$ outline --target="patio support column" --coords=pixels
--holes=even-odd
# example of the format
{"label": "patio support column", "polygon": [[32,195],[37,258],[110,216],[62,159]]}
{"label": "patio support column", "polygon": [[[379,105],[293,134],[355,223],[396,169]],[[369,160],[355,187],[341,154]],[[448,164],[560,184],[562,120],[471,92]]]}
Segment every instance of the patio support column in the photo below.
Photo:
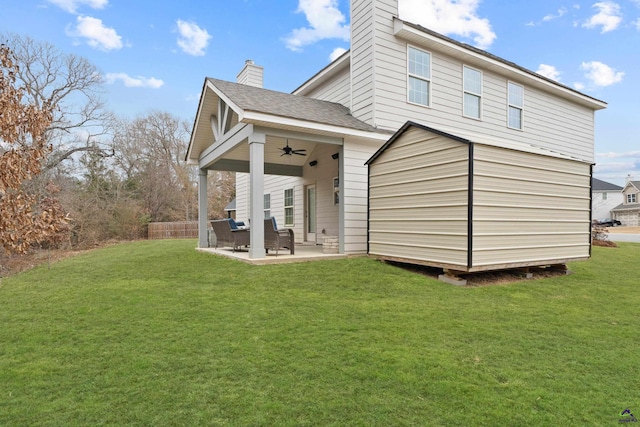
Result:
{"label": "patio support column", "polygon": [[208,170],[204,169],[199,169],[198,184],[198,248],[205,248],[209,246],[208,237],[208,204],[207,189],[208,183],[207,178],[208,174]]}
{"label": "patio support column", "polygon": [[338,251],[341,255],[345,253],[345,201],[344,194],[345,196],[344,185],[345,181],[344,166],[344,146],[340,146],[339,149],[338,167],[339,185],[339,216],[338,237],[339,247]]}
{"label": "patio support column", "polygon": [[250,240],[249,259],[262,258],[266,257],[266,253],[264,245],[264,162],[264,148],[266,141],[266,134],[254,133],[250,137],[249,141],[250,161],[250,200]]}

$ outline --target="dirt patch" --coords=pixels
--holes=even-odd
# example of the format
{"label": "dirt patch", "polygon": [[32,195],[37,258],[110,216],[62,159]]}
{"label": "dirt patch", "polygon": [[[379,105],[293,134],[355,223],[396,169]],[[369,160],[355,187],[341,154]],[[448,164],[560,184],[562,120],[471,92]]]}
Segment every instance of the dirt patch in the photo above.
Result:
{"label": "dirt patch", "polygon": [[608,240],[602,240],[594,239],[592,242],[593,246],[608,247],[613,247],[617,248],[618,246],[615,242]]}
{"label": "dirt patch", "polygon": [[51,264],[64,259],[92,250],[121,243],[117,241],[109,241],[87,249],[77,250],[79,249],[52,249],[48,250],[42,249],[35,249],[24,255],[7,255],[0,252],[0,278],[17,274],[43,264]]}
{"label": "dirt patch", "polygon": [[73,256],[81,252],[57,249],[53,250],[36,250],[24,255],[0,255],[0,277],[7,277],[33,268],[39,265],[53,263],[59,260]]}
{"label": "dirt patch", "polygon": [[[467,280],[465,287],[474,287],[495,285],[508,284],[519,282],[529,282],[534,280],[567,275],[566,271],[551,268],[539,267],[532,267],[526,270],[534,276],[528,279],[523,269],[514,269],[471,273],[460,275],[461,278]],[[433,278],[437,280],[439,275],[443,274],[443,270],[439,268],[408,264],[387,261],[388,264],[419,274]]]}

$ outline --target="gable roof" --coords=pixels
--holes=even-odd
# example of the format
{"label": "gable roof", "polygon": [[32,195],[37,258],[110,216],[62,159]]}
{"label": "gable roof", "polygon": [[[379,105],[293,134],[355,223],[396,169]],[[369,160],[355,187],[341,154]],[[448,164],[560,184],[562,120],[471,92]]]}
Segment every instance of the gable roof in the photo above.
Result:
{"label": "gable roof", "polygon": [[364,165],[369,165],[385,151],[396,140],[411,127],[416,127],[429,132],[466,144],[479,144],[503,148],[510,150],[520,151],[539,155],[584,163],[588,163],[583,160],[529,144],[494,138],[489,138],[477,135],[465,136],[457,131],[457,135],[411,121],[407,121],[379,150],[375,152],[371,158]]}
{"label": "gable roof", "polygon": [[361,131],[376,132],[376,128],[352,116],[349,109],[341,104],[317,99],[240,84],[212,78],[206,79],[222,92],[234,104],[245,113],[250,112],[262,113],[277,116],[342,127]]}
{"label": "gable roof", "polygon": [[623,187],[608,182],[597,179],[592,177],[592,191],[621,191]]}
{"label": "gable roof", "polygon": [[201,153],[214,143],[215,138],[210,118],[214,116],[218,117],[225,112],[218,111],[220,99],[233,111],[233,121],[276,129],[283,129],[311,134],[342,138],[349,136],[359,137],[380,141],[385,141],[392,132],[378,129],[352,116],[349,109],[341,104],[237,83],[211,78],[205,78],[198,108],[185,158],[189,164],[196,164]]}
{"label": "gable roof", "polygon": [[634,187],[638,190],[640,190],[640,181],[628,181],[625,185],[623,189],[624,192],[629,186],[633,186]]}

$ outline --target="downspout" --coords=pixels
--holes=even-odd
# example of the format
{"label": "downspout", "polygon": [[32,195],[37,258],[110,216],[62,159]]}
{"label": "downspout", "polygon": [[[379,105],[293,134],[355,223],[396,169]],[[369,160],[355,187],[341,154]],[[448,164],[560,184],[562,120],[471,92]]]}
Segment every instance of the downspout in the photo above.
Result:
{"label": "downspout", "polygon": [[592,255],[593,237],[593,198],[593,169],[594,165],[593,162],[590,166],[590,194],[589,217],[589,259]]}
{"label": "downspout", "polygon": [[371,164],[368,164],[367,167],[368,168],[367,173],[367,245],[366,243],[367,251],[367,255],[369,255],[370,251],[370,186]]}
{"label": "downspout", "polygon": [[470,269],[473,267],[473,223],[474,185],[474,144],[471,140],[469,143],[468,162],[468,202],[467,237],[467,268]]}

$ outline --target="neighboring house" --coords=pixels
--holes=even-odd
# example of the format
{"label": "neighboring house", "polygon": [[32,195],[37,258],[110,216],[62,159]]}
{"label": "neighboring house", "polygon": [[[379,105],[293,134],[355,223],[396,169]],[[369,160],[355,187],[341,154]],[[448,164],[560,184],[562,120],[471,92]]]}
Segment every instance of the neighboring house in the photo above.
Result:
{"label": "neighboring house", "polygon": [[[410,17],[398,17],[398,0],[351,0],[351,49],[308,80],[291,94],[262,89],[262,69],[248,60],[235,83],[209,78],[205,80],[186,159],[200,168],[199,246],[207,246],[207,226],[206,191],[208,170],[238,171],[236,190],[236,216],[238,220],[274,215],[280,226],[294,228],[297,242],[322,243],[324,236],[338,236],[340,253],[365,254],[368,246],[368,168],[365,164],[408,120],[465,139],[498,146],[516,145],[568,157],[588,165],[594,162],[594,111],[606,108],[606,103],[484,51],[456,41],[410,22]],[[559,233],[579,234],[579,257],[589,256],[590,173],[586,173],[587,180],[576,185],[572,197],[579,202],[579,220],[562,220],[563,198],[556,198],[557,209],[543,219]],[[264,258],[262,221],[251,221],[250,258]],[[551,180],[541,174],[510,184],[509,192],[528,194],[536,181]],[[449,188],[442,187],[444,198]]]}
{"label": "neighboring house", "polygon": [[592,205],[592,218],[598,220],[612,217],[612,210],[623,203],[622,187],[592,177]]}
{"label": "neighboring house", "polygon": [[628,180],[622,191],[623,199],[623,203],[612,209],[613,218],[621,221],[622,225],[629,226],[640,226],[640,181],[636,181]]}

